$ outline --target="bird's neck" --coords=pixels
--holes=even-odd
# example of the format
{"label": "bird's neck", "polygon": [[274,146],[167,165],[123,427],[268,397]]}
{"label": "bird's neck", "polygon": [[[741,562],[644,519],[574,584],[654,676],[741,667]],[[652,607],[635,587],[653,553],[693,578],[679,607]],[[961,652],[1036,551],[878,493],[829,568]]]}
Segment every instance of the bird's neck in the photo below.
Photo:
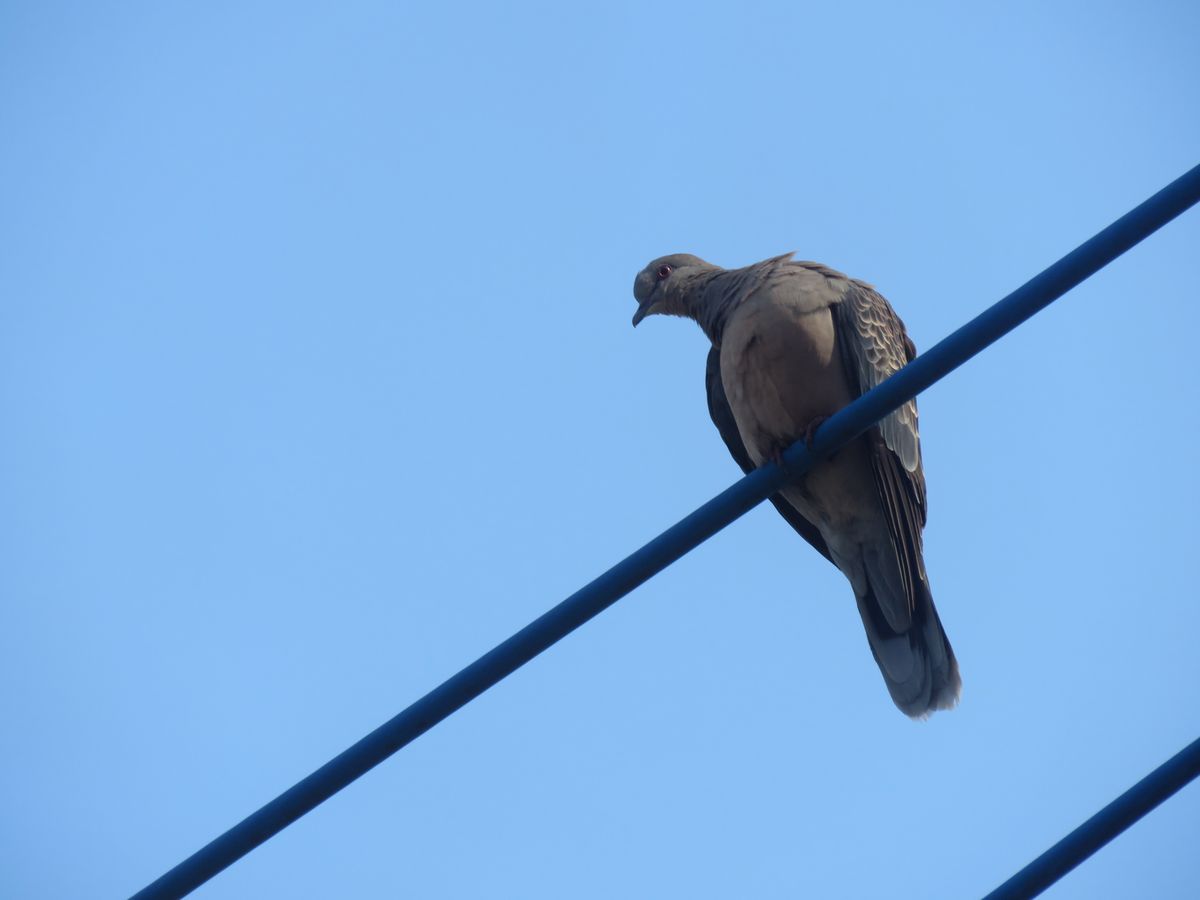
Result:
{"label": "bird's neck", "polygon": [[746,292],[740,278],[736,278],[736,272],[722,271],[701,274],[689,287],[685,304],[686,314],[696,322],[715,346],[719,346],[728,317],[744,298]]}

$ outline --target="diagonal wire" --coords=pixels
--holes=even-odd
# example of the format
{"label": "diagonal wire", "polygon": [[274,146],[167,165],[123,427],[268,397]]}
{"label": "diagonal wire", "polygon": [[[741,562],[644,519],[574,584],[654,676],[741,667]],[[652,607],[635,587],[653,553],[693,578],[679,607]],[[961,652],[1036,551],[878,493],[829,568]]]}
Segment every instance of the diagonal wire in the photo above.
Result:
{"label": "diagonal wire", "polygon": [[1195,167],[830,418],[817,430],[811,450],[801,441],[783,454],[783,468],[770,463],[752,472],[474,662],[134,895],[135,900],[181,897],[201,885],[675,561],[880,420],[1200,200],[1200,168]]}
{"label": "diagonal wire", "polygon": [[1200,738],[1156,769],[986,896],[983,900],[1024,900],[1035,897],[1153,809],[1200,775]]}

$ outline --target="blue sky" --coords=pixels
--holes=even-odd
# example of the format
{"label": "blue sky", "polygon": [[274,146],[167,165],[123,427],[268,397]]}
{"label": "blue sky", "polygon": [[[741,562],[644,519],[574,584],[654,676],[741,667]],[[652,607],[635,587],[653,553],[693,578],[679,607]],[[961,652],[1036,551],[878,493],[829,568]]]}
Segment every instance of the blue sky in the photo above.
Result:
{"label": "blue sky", "polygon": [[[407,4],[6,4],[0,15],[0,635],[0,896],[119,896],[134,891],[731,482],[738,473],[705,414],[703,335],[691,324],[657,318],[632,331],[632,276],[654,255],[685,250],[732,267],[792,249],[878,285],[923,349],[1200,160],[1200,8],[1191,3],[747,4],[737,12],[693,4],[410,6]],[[930,509],[925,548],[935,597],[964,672],[961,708],[915,724],[895,711],[872,662],[846,581],[766,508],[758,509],[203,888],[199,897],[962,897],[982,894],[1200,733],[1195,348],[1200,322],[1200,213],[1192,211],[920,398]],[[1053,898],[1197,896],[1200,793],[1193,785],[1062,882]]]}

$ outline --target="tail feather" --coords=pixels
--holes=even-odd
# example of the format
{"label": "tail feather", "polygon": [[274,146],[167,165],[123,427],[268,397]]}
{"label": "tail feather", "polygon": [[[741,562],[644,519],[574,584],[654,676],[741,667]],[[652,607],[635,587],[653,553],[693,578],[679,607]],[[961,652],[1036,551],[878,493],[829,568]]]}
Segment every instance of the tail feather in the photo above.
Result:
{"label": "tail feather", "polygon": [[957,703],[961,692],[961,680],[955,655],[943,629],[927,585],[922,581],[918,590],[917,605],[908,628],[900,633],[890,626],[873,589],[858,597],[858,605],[871,649],[894,703],[905,714],[914,718],[925,718],[936,710],[953,708]]}

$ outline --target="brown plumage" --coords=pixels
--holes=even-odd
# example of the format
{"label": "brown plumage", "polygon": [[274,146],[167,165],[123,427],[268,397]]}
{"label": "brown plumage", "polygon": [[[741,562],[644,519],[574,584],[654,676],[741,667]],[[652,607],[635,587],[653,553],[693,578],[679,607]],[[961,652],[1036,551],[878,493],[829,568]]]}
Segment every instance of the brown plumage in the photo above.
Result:
{"label": "brown plumage", "polygon": [[[816,263],[794,261],[789,254],[736,270],[724,270],[687,254],[657,258],[638,275],[634,288],[639,307],[633,324],[650,314],[680,315],[697,321],[713,343],[705,373],[710,414],[730,452],[745,472],[776,456],[819,423],[913,359],[916,350],[891,306],[871,286]],[[921,532],[926,520],[926,499],[915,401],[911,401],[772,498],[773,504],[798,533],[843,572],[851,583],[870,646],[896,706],[910,716],[921,717],[956,704],[961,686],[956,660],[934,606],[923,561]]]}

